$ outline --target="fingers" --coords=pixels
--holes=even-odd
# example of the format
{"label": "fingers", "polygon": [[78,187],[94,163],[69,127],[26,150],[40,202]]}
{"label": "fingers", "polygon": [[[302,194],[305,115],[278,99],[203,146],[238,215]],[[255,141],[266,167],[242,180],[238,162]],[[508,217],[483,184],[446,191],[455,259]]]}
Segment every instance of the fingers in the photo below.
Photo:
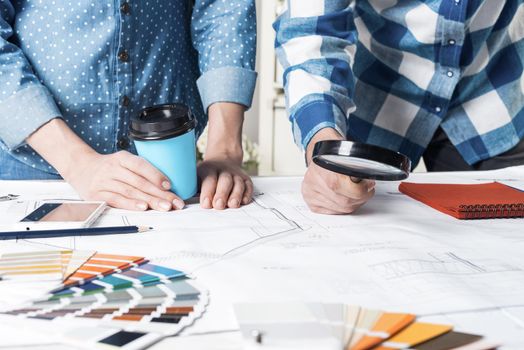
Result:
{"label": "fingers", "polygon": [[[140,190],[138,191],[149,195],[150,201],[148,201],[150,208],[157,210],[171,210],[173,207],[177,209],[183,209],[185,204],[181,199],[172,192],[166,190],[162,190],[149,181],[126,168],[121,167],[114,175],[115,180],[128,184],[134,188]],[[129,198],[135,198],[134,196]]]}
{"label": "fingers", "polygon": [[240,176],[237,175],[233,177],[233,184],[234,182],[233,188],[229,197],[228,203],[228,207],[231,208],[239,208],[243,200],[244,194],[246,189],[246,185],[244,179]]}
{"label": "fingers", "polygon": [[215,195],[213,199],[213,206],[215,209],[222,210],[226,208],[228,201],[229,196],[233,188],[234,184],[233,176],[227,172],[222,172],[219,176]]}
{"label": "fingers", "polygon": [[155,210],[160,211],[169,211],[173,209],[173,205],[172,202],[156,197],[150,195],[126,183],[118,181],[113,181],[111,185],[111,192],[116,193],[125,197],[132,200],[138,200],[147,203],[148,207]]}
{"label": "fingers", "polygon": [[145,202],[124,197],[123,195],[116,193],[103,191],[98,193],[99,195],[98,199],[106,202],[110,206],[114,208],[129,210],[134,211],[146,211],[148,206]]}
{"label": "fingers", "polygon": [[[140,190],[153,196],[159,198],[150,207],[156,210],[167,208],[167,204],[162,201],[166,201],[170,203],[170,208],[183,209],[186,203],[173,193],[168,190],[172,187],[169,180],[165,175],[143,158],[133,155],[127,152],[119,152],[118,155],[122,171],[118,180],[127,183]],[[129,172],[125,172],[126,168]]]}
{"label": "fingers", "polygon": [[348,176],[335,173],[324,169],[314,165],[308,175],[312,176],[314,181],[317,185],[316,187],[323,189],[322,193],[326,193],[326,195],[332,194],[336,194],[357,200],[362,199],[370,199],[370,194],[375,186],[375,181],[358,179],[358,182],[354,182],[355,179]]}
{"label": "fingers", "polygon": [[362,199],[368,199],[370,198],[369,194],[375,185],[375,182],[371,180],[362,180],[356,183],[348,176],[334,173],[318,167],[312,172],[319,187],[325,190],[325,195],[331,195],[332,199],[336,201],[335,194],[336,194],[357,200]]}
{"label": "fingers", "polygon": [[352,199],[338,195],[335,201],[327,196],[325,191],[320,192],[312,186],[309,186],[304,182],[302,186],[302,192],[304,199],[312,211],[316,213],[335,215],[339,215],[351,213],[358,208],[359,204]]}
{"label": "fingers", "polygon": [[242,204],[246,205],[250,203],[252,200],[253,195],[254,191],[254,186],[252,181],[249,178],[245,180],[245,190],[242,202]]}
{"label": "fingers", "polygon": [[218,181],[218,175],[216,171],[208,171],[203,175],[203,179],[202,181],[200,199],[201,207],[205,209],[212,209],[213,207],[212,201],[215,195],[216,190]]}
{"label": "fingers", "polygon": [[122,167],[126,168],[132,172],[141,176],[159,188],[159,189],[168,190],[172,187],[167,177],[150,163],[144,159],[127,152],[119,152],[118,155],[120,163]]}
{"label": "fingers", "polygon": [[311,165],[308,169],[302,185],[302,193],[305,201],[313,212],[324,214],[349,214],[354,212],[369,200],[374,194],[375,181],[363,180],[356,184],[350,177],[334,173],[321,168],[315,165]]}
{"label": "fingers", "polygon": [[198,170],[201,183],[200,203],[202,208],[209,209],[213,208],[220,210],[227,208],[238,208],[244,204],[250,204],[253,193],[253,184],[249,177],[243,173],[240,169],[232,169],[228,166],[223,164],[216,164],[212,162],[208,162],[200,165]]}

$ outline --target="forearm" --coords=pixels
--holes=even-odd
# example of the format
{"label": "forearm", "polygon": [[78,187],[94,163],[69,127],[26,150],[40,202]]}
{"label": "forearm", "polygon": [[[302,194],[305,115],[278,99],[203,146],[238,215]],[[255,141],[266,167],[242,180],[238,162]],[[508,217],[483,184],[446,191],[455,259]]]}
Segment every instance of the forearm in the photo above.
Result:
{"label": "forearm", "polygon": [[208,111],[209,116],[208,127],[208,137],[206,151],[206,159],[210,157],[222,157],[227,158],[241,164],[243,155],[242,144],[242,129],[243,125],[245,108],[243,105],[232,103],[221,102],[212,104]]}
{"label": "forearm", "polygon": [[[335,129],[343,136],[347,129],[347,116],[356,109],[353,101],[354,79],[351,64],[352,60],[351,53],[355,48],[357,35],[353,20],[353,15],[350,5],[350,0],[332,0],[329,6],[317,6],[318,0],[304,0],[299,2],[288,1],[288,10],[277,21],[275,27],[277,31],[275,46],[278,57],[284,68],[284,74],[287,108],[293,127],[295,142],[304,150],[311,142],[312,137],[325,128]],[[323,24],[321,31],[317,23]]]}
{"label": "forearm", "polygon": [[87,156],[96,154],[96,152],[71,130],[67,124],[60,118],[55,118],[41,127],[26,139],[27,143],[60,173],[64,179],[68,180],[69,175],[73,166],[77,166],[80,159],[80,155]]}

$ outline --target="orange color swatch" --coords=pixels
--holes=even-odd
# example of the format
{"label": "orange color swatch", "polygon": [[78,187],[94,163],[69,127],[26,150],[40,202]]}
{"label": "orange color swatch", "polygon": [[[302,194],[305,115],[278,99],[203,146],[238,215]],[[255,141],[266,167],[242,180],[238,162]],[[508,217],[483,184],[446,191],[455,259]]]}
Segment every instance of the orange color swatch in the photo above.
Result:
{"label": "orange color swatch", "polygon": [[113,273],[118,273],[146,262],[145,257],[129,256],[115,255],[96,253],[73,273],[73,274],[62,283],[66,286],[70,287],[77,284],[84,283],[90,280],[103,277]]}
{"label": "orange color swatch", "polygon": [[418,322],[412,324],[382,344],[381,346],[374,348],[374,350],[386,350],[407,349],[411,347],[434,338],[451,331],[453,327],[448,325],[441,325]]}
{"label": "orange color swatch", "polygon": [[385,340],[396,334],[409,325],[415,320],[416,316],[411,314],[395,313],[384,313],[376,323],[365,336],[361,338],[359,342],[352,347],[351,350],[364,350],[369,349],[381,343]]}

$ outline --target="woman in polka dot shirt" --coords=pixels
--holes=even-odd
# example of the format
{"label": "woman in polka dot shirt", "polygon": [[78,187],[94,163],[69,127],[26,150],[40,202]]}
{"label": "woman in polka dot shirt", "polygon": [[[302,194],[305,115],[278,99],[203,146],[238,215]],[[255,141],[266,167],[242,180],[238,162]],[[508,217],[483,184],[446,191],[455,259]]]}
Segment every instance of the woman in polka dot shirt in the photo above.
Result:
{"label": "woman in polka dot shirt", "polygon": [[225,209],[249,203],[254,189],[251,180],[241,169],[242,156],[241,135],[244,112],[251,104],[256,78],[254,70],[256,38],[256,20],[254,0],[139,0],[87,1],[53,0],[0,0],[0,165],[0,179],[66,179],[86,200],[103,200],[115,207],[133,210],[153,209],[165,211],[184,208],[184,202],[170,191],[170,184],[166,177],[138,155],[128,137],[128,122],[143,107],[176,102],[188,105],[197,119],[197,136],[209,122],[208,146],[205,158],[197,170],[201,181],[201,205],[205,208]]}

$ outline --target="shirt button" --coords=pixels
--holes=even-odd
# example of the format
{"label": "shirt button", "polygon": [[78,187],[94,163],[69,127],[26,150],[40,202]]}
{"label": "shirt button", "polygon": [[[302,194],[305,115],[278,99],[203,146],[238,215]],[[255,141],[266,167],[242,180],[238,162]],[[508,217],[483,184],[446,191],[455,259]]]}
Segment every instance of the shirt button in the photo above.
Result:
{"label": "shirt button", "polygon": [[123,62],[127,62],[129,58],[129,55],[127,51],[125,50],[123,51],[122,51],[118,54],[118,58]]}
{"label": "shirt button", "polygon": [[442,111],[441,107],[437,107],[439,106],[435,107],[435,111],[438,113],[440,113]]}
{"label": "shirt button", "polygon": [[131,11],[129,10],[131,10],[130,6],[128,2],[124,2],[120,7],[121,13],[125,15],[129,15]]}
{"label": "shirt button", "polygon": [[122,106],[127,107],[129,106],[130,102],[130,100],[128,96],[124,95],[122,98],[121,102]]}
{"label": "shirt button", "polygon": [[449,45],[455,45],[456,43],[457,42],[453,39],[449,39],[448,42]]}
{"label": "shirt button", "polygon": [[129,146],[129,142],[127,138],[123,137],[121,138],[119,138],[117,142],[117,145],[119,149],[127,149]]}
{"label": "shirt button", "polygon": [[455,74],[451,71],[448,71],[447,74],[448,77],[453,77],[454,75]]}

